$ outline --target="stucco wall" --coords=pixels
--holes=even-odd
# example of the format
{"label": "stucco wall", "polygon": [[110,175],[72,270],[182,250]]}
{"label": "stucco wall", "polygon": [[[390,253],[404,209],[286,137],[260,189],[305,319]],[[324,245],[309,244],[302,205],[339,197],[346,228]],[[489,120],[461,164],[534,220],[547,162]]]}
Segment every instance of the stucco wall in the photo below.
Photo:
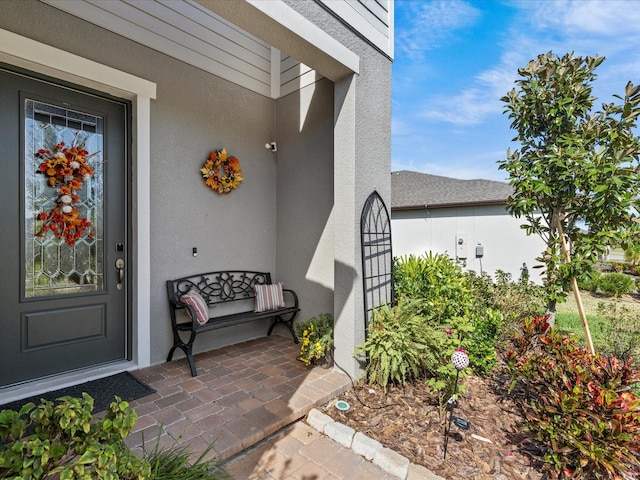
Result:
{"label": "stucco wall", "polygon": [[[223,269],[251,270],[276,272],[275,253],[276,192],[273,187],[277,173],[275,158],[264,147],[264,143],[273,137],[273,101],[198,70],[180,64],[174,60],[175,66],[158,80],[158,100],[152,110],[152,148],[153,154],[151,179],[152,237],[152,323],[158,317],[163,325],[168,316],[163,280],[181,275]],[[244,179],[237,189],[225,195],[219,195],[205,185],[199,171],[209,151],[224,148],[239,159]],[[195,344],[196,352],[266,334],[266,321],[261,324],[247,324],[218,331],[213,335],[202,335]],[[167,343],[166,332],[163,337],[154,338],[153,345]],[[164,355],[153,352],[152,362],[162,361]],[[192,247],[199,249],[197,257],[192,256]]]}
{"label": "stucco wall", "polygon": [[334,276],[335,280],[334,313],[336,320],[336,361],[351,373],[358,374],[359,365],[354,355],[354,347],[364,341],[364,326],[360,234],[360,214],[365,201],[375,188],[387,204],[390,204],[391,101],[391,61],[365,40],[349,29],[339,20],[314,1],[286,0],[288,5],[302,14],[356,54],[360,60],[359,74],[335,82],[334,131],[334,194],[335,198],[332,216],[334,228]]}
{"label": "stucco wall", "polygon": [[299,295],[301,308],[298,319],[305,319],[326,312],[333,314],[334,265],[333,260],[334,233],[331,217],[333,206],[333,174],[334,168],[333,145],[333,83],[325,79],[277,101],[277,136],[278,144],[277,161],[278,167],[277,190],[277,270],[279,278],[285,278]]}
{"label": "stucco wall", "polygon": [[[466,269],[493,275],[499,269],[511,274],[514,281],[520,277],[522,264],[526,263],[531,280],[541,284],[540,270],[532,267],[540,263],[535,260],[544,250],[544,244],[538,236],[527,236],[519,226],[524,222],[509,215],[503,206],[480,206],[476,207],[444,208],[439,209],[395,211],[391,212],[394,256],[415,255],[423,255],[429,251],[456,257],[456,237],[461,234],[467,234],[467,254]],[[475,248],[479,243],[484,247],[484,254],[481,259],[475,257]]]}
{"label": "stucco wall", "polygon": [[[158,83],[157,98],[151,105],[151,263],[151,363],[163,362],[172,342],[164,281],[181,275],[228,268],[263,270],[276,273],[276,190],[277,166],[274,155],[264,148],[264,143],[274,138],[274,105],[273,101],[97,27],[42,3],[30,0],[1,0],[0,5],[0,27]],[[210,150],[223,148],[239,158],[245,179],[237,190],[226,196],[217,195],[205,185],[199,171]],[[266,334],[264,325],[255,325],[247,332],[247,326],[226,329],[215,335],[204,335],[196,342],[195,351],[204,351],[216,346]],[[198,257],[192,257],[192,247],[198,247]]]}

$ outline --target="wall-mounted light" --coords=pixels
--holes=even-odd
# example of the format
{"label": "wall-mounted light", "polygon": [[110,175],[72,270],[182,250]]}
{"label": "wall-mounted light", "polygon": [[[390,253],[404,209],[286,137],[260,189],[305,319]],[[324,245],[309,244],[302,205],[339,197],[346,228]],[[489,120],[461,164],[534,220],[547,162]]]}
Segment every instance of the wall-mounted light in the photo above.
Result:
{"label": "wall-mounted light", "polygon": [[272,152],[276,152],[277,150],[277,146],[276,142],[265,143],[265,148],[271,150]]}

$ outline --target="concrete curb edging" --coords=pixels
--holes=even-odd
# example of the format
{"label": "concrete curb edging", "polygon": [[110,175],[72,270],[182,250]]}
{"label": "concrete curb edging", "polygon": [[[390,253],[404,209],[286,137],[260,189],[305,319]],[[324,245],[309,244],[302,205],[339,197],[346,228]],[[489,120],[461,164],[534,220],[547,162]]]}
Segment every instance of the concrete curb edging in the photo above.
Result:
{"label": "concrete curb edging", "polygon": [[339,422],[334,421],[330,416],[323,413],[316,409],[312,409],[307,416],[306,422],[313,428],[319,432],[326,435],[344,447],[348,448],[372,462],[386,472],[402,480],[446,480],[422,466],[412,463],[405,457],[394,451],[383,446],[377,441]]}

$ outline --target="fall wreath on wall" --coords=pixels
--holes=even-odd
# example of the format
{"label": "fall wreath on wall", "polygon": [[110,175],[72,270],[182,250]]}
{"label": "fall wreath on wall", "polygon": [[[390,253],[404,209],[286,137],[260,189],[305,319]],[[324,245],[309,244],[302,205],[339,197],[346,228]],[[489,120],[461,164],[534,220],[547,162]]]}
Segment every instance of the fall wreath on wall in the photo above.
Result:
{"label": "fall wreath on wall", "polygon": [[[89,154],[84,143],[74,141],[72,146],[66,147],[64,142],[60,142],[51,149],[40,149],[35,153],[35,157],[40,163],[36,171],[46,177],[48,186],[54,189],[58,195],[56,199],[56,205],[48,212],[41,212],[36,216],[40,223],[40,228],[35,236],[41,237],[47,232],[53,233],[55,237],[64,239],[67,244],[73,246],[77,240],[85,236],[85,230],[92,226],[86,217],[81,217],[78,207],[79,199],[78,193],[82,188],[85,182],[89,181],[94,173],[93,169],[87,161],[97,153]],[[93,237],[95,232],[89,231],[88,236]]]}
{"label": "fall wreath on wall", "polygon": [[205,184],[207,185],[219,194],[225,194],[238,187],[243,179],[239,161],[236,157],[228,155],[227,151],[224,149],[217,151],[212,151],[200,171],[205,179]]}

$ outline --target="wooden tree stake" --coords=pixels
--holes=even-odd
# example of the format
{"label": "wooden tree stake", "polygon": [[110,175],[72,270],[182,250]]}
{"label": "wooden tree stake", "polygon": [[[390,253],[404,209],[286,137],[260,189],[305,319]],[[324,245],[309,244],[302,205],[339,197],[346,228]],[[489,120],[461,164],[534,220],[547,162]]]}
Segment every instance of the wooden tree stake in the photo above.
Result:
{"label": "wooden tree stake", "polygon": [[[571,284],[578,311],[583,328],[588,349],[591,354],[594,355],[595,351],[582,301],[577,281],[574,275],[571,279]],[[557,215],[556,219],[557,223],[558,232],[560,236],[563,251],[566,263],[570,263],[570,253],[566,241],[561,222],[560,215]]]}

